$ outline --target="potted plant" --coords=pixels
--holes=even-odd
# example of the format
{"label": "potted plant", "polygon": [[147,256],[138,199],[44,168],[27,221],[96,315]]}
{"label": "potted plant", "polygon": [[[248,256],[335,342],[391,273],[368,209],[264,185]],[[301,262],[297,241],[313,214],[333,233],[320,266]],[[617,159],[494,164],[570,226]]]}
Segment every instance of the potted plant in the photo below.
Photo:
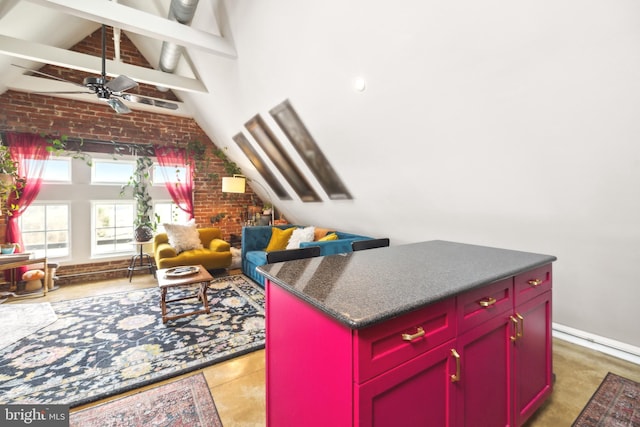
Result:
{"label": "potted plant", "polygon": [[12,243],[6,242],[8,243],[0,244],[0,250],[1,254],[13,254],[16,250],[20,248],[20,245],[17,243]]}
{"label": "potted plant", "polygon": [[12,191],[17,191],[20,184],[23,181],[18,174],[18,163],[12,159],[8,146],[0,145],[0,209],[3,214],[11,215],[11,210],[7,205],[7,200]]}
{"label": "potted plant", "polygon": [[153,217],[153,210],[152,199],[149,193],[148,189],[151,184],[150,175],[150,169],[153,165],[152,159],[146,156],[137,157],[135,171],[127,183],[121,187],[120,196],[124,195],[127,187],[131,187],[133,193],[133,197],[136,201],[136,215],[134,221],[134,236],[136,241],[142,242],[151,240],[159,219],[157,215]]}

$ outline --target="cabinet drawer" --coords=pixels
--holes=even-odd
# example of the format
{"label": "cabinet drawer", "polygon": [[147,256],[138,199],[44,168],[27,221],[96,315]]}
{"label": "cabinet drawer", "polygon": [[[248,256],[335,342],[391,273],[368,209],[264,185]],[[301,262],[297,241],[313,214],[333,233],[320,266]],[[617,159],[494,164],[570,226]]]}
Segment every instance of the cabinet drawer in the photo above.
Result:
{"label": "cabinet drawer", "polygon": [[455,317],[455,298],[436,303],[405,315],[371,327],[355,331],[354,337],[355,367],[355,382],[360,383],[397,366],[453,338],[456,334]]}
{"label": "cabinet drawer", "polygon": [[519,304],[537,296],[551,289],[552,287],[552,264],[548,264],[515,276],[514,296],[515,300],[515,304]]}
{"label": "cabinet drawer", "polygon": [[513,298],[512,294],[513,284],[513,277],[511,277],[467,292],[458,296],[458,327],[460,332],[463,332],[498,315],[512,310],[513,304]]}

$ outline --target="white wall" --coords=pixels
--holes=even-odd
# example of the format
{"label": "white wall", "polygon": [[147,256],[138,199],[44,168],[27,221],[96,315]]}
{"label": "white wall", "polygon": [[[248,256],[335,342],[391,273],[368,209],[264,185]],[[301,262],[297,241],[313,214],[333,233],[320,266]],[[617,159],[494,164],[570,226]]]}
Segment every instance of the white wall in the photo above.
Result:
{"label": "white wall", "polygon": [[[267,111],[288,97],[355,199],[351,201],[330,201],[317,186],[324,199],[323,203],[276,202],[290,220],[391,238],[393,245],[437,238],[555,255],[554,322],[640,347],[636,313],[640,299],[640,125],[640,3],[633,1],[471,1],[442,2],[413,0],[392,3],[375,0],[234,0],[225,2],[231,31],[239,56],[236,61],[210,56],[193,58],[216,102],[205,104],[196,94],[183,96],[201,107],[200,124],[251,177],[260,179],[231,139],[256,112],[276,128]],[[359,93],[351,87],[357,75],[367,79],[367,91]]]}

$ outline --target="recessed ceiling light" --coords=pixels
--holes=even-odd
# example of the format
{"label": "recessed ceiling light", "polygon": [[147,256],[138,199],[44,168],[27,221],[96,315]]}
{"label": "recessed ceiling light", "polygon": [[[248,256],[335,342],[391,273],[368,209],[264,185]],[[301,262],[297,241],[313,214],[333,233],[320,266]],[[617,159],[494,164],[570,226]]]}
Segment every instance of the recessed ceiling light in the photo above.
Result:
{"label": "recessed ceiling light", "polygon": [[357,77],[354,82],[354,89],[359,92],[361,92],[365,91],[366,87],[366,82],[364,78],[362,77]]}

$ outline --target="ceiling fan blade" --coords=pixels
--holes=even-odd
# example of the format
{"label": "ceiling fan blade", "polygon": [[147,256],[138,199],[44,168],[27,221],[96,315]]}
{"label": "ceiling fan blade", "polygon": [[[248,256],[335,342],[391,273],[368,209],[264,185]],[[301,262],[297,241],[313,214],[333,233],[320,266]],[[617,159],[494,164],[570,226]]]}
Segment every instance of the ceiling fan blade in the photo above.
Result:
{"label": "ceiling fan blade", "polygon": [[131,94],[125,94],[127,93],[119,95],[124,99],[131,102],[134,102],[173,110],[178,110],[178,105],[174,103],[161,100],[154,99]]}
{"label": "ceiling fan blade", "polygon": [[106,101],[116,113],[120,114],[124,114],[131,113],[131,110],[120,100],[116,98],[112,97],[104,100],[106,100]]}
{"label": "ceiling fan blade", "polygon": [[94,94],[94,92],[88,91],[46,91],[42,92],[38,91],[39,92],[30,92],[28,93],[35,94],[43,95],[54,94]]}
{"label": "ceiling fan blade", "polygon": [[104,85],[105,87],[113,92],[123,92],[130,89],[138,86],[138,83],[125,75],[121,75],[111,80]]}
{"label": "ceiling fan blade", "polygon": [[35,70],[15,64],[10,64],[13,66],[30,72],[31,73],[37,74],[46,77],[56,80],[72,84],[80,87],[84,87],[84,85],[80,84],[55,76],[36,70]]}

